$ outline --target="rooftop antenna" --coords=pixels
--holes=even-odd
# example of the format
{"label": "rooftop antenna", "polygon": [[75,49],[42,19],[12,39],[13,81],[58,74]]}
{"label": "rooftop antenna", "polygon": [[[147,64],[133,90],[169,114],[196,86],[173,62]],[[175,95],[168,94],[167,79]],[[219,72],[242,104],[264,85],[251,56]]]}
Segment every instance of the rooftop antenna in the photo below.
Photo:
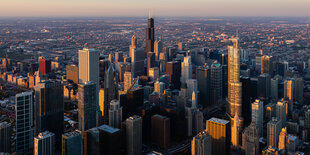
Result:
{"label": "rooftop antenna", "polygon": [[149,9],[149,19],[152,17],[151,12]]}

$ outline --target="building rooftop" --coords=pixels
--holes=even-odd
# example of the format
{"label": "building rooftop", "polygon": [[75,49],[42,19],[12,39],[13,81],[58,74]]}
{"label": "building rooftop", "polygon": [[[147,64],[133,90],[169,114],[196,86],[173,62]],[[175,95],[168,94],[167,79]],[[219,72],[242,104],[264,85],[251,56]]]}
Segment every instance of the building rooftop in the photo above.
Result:
{"label": "building rooftop", "polygon": [[207,121],[210,121],[222,124],[227,124],[230,122],[226,120],[213,117]]}
{"label": "building rooftop", "polygon": [[114,133],[120,131],[120,129],[111,127],[112,126],[105,125],[101,125],[103,126],[99,126],[98,129],[105,131],[109,133]]}
{"label": "building rooftop", "polygon": [[135,116],[131,116],[127,119],[132,120],[134,120],[142,118],[141,117],[137,115],[133,115]]}
{"label": "building rooftop", "polygon": [[65,133],[63,134],[68,137],[68,138],[77,136],[81,135],[81,132],[78,130],[76,130],[71,132]]}
{"label": "building rooftop", "polygon": [[39,139],[43,139],[56,135],[54,133],[47,131],[46,131],[39,133],[39,135],[35,138]]}

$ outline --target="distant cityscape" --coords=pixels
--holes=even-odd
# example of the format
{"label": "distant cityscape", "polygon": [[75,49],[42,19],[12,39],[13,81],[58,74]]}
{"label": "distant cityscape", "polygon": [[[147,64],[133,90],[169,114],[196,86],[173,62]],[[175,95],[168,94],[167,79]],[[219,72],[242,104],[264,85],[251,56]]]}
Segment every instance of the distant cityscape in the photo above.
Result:
{"label": "distant cityscape", "polygon": [[260,155],[310,155],[310,17],[304,17],[166,17],[150,17],[138,17],[45,17],[0,18],[0,155],[14,154],[19,155],[136,155]]}

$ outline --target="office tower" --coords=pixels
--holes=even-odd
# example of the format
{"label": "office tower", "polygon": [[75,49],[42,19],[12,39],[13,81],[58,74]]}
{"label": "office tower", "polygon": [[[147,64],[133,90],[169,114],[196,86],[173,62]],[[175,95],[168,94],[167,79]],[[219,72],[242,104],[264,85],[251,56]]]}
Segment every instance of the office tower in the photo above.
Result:
{"label": "office tower", "polygon": [[132,48],[130,52],[131,58],[131,72],[133,73],[133,77],[135,77],[139,76],[144,75],[145,71],[144,69],[144,65],[145,55],[146,55],[143,51],[143,49],[137,48],[133,48],[133,50]]}
{"label": "office tower", "polygon": [[282,127],[281,129],[282,124],[281,126],[281,120],[276,119],[278,118],[273,117],[272,120],[267,123],[267,146],[271,146],[277,148],[278,146],[279,135],[281,131]]}
{"label": "office tower", "polygon": [[206,131],[208,132],[212,139],[212,145],[211,143],[212,149],[212,155],[218,155],[229,154],[230,150],[230,133],[231,135],[230,128],[230,123],[229,121],[213,117],[206,122]]}
{"label": "office tower", "polygon": [[255,69],[259,76],[260,73],[261,75],[261,60],[262,54],[259,54],[255,56]]}
{"label": "office tower", "polygon": [[211,66],[211,98],[211,103],[215,104],[220,102],[222,99],[222,67],[220,63],[214,62]]}
{"label": "office tower", "polygon": [[163,95],[165,88],[165,84],[162,82],[156,81],[154,84],[154,92],[157,92],[159,95],[161,99],[162,94]]}
{"label": "office tower", "polygon": [[309,109],[305,111],[305,127],[306,129],[310,129],[310,109]]}
{"label": "office tower", "polygon": [[161,40],[156,40],[154,43],[154,50],[155,56],[155,60],[158,60],[159,58],[160,53],[162,52],[163,44]]}
{"label": "office tower", "polygon": [[252,103],[252,121],[257,127],[259,132],[259,136],[262,137],[263,137],[263,120],[264,122],[263,115],[264,115],[263,110],[264,106],[263,108],[263,102],[258,99],[256,99],[255,102]]}
{"label": "office tower", "polygon": [[56,148],[60,147],[61,139],[62,134],[64,129],[64,106],[63,87],[60,81],[54,80],[49,80],[47,81],[41,82],[36,85],[34,89],[35,89],[35,124],[36,131],[35,133],[37,134],[41,132],[48,131],[55,133]]}
{"label": "office tower", "polygon": [[231,118],[231,128],[232,126],[231,132],[235,133],[232,133],[231,140],[233,147],[238,147],[239,137],[239,132],[241,129],[243,123],[241,115],[242,115],[242,100],[241,102],[242,96],[242,84],[240,81],[240,49],[239,42],[238,38],[235,38],[231,39],[233,43],[233,46],[228,46],[228,103],[229,105],[228,112]]}
{"label": "office tower", "polygon": [[80,83],[78,86],[78,112],[79,130],[81,130],[83,132],[91,128],[96,127],[96,114],[97,110],[96,97],[97,96],[96,91],[96,84],[92,82],[87,82],[83,83]]}
{"label": "office tower", "polygon": [[155,66],[155,54],[152,52],[147,52],[147,74],[149,77],[149,69]]}
{"label": "office tower", "polygon": [[241,49],[240,52],[240,58],[241,62],[247,62],[249,60],[249,56],[248,51],[244,50],[246,49]]}
{"label": "office tower", "polygon": [[127,149],[127,154],[130,155],[142,155],[142,118],[139,116],[135,115],[126,119],[126,135],[127,145],[126,143]]}
{"label": "office tower", "polygon": [[123,52],[115,52],[115,63],[118,63],[123,61]]}
{"label": "office tower", "polygon": [[24,92],[19,94],[18,95],[17,93],[15,98],[16,102],[16,153],[19,154],[24,154],[31,153],[33,150],[33,115],[34,111],[33,106],[33,93],[31,92]]}
{"label": "office tower", "polygon": [[259,129],[258,129],[256,124],[252,121],[252,122],[249,126],[245,128],[244,133],[245,138],[244,139],[245,154],[248,155],[259,155],[259,137],[260,137],[259,133]]}
{"label": "office tower", "polygon": [[133,88],[127,91],[127,94],[120,96],[120,101],[121,105],[123,108],[123,118],[127,118],[129,117],[137,114],[137,108],[143,105],[144,103],[144,89],[139,87],[135,87],[137,88]]}
{"label": "office tower", "polygon": [[120,127],[122,120],[122,107],[120,106],[120,102],[117,100],[115,99],[110,102],[109,111],[109,125],[112,127],[116,128],[120,128]]}
{"label": "office tower", "polygon": [[283,127],[279,135],[279,144],[278,145],[279,151],[282,151],[283,149],[284,153],[286,149],[287,137],[287,131],[286,126],[284,129]]}
{"label": "office tower", "polygon": [[154,41],[155,36],[154,21],[154,19],[150,17],[149,16],[148,23],[148,27],[146,29],[146,42],[145,53],[152,52],[154,52],[154,43],[155,39]]}
{"label": "office tower", "polygon": [[110,126],[106,125],[102,125],[102,126],[97,127],[99,132],[99,154],[110,155],[120,155],[121,153],[121,148],[122,142],[121,133],[120,129],[114,128]]}
{"label": "office tower", "polygon": [[276,104],[272,103],[270,103],[266,105],[265,108],[265,117],[267,121],[269,121],[273,118],[271,117],[276,117],[276,113],[275,115],[276,111]]}
{"label": "office tower", "polygon": [[108,59],[100,59],[99,62],[99,77],[102,78],[100,79],[104,81],[104,76],[106,71],[111,63]]}
{"label": "office tower", "polygon": [[192,155],[211,155],[212,150],[211,141],[211,136],[205,131],[203,131],[199,133],[194,137],[193,138],[191,142],[191,149]]}
{"label": "office tower", "polygon": [[251,110],[248,110],[252,108],[251,107],[252,101],[255,99],[251,96],[251,92],[250,90],[252,89],[251,85],[251,81],[249,77],[243,76],[242,77],[241,75],[240,80],[242,84],[242,116],[244,120],[244,126],[246,126],[250,125],[251,121],[251,117],[248,116],[251,116]]}
{"label": "office tower", "polygon": [[78,66],[74,65],[67,65],[66,68],[66,78],[67,80],[71,80],[76,84],[80,83],[79,82],[79,70]]}
{"label": "office tower", "polygon": [[181,85],[180,79],[181,73],[181,63],[178,61],[170,61],[172,62],[167,62],[166,65],[166,74],[168,74],[170,78],[170,83],[173,84],[173,85],[175,89],[179,89]]}
{"label": "office tower", "polygon": [[133,77],[131,72],[127,72],[127,70],[124,74],[124,91],[127,92],[132,85]]}
{"label": "office tower", "polygon": [[191,56],[187,56],[183,58],[185,59],[184,60],[181,64],[181,83],[185,83],[186,81],[187,80],[192,78],[192,67],[191,60]]}
{"label": "office tower", "polygon": [[153,144],[165,149],[169,146],[170,142],[170,118],[161,115],[155,114],[157,115],[153,115],[151,119],[151,127],[152,142]]}
{"label": "office tower", "polygon": [[112,100],[117,98],[118,94],[117,96],[117,75],[113,64],[110,64],[110,65],[105,74],[104,87],[104,97],[103,95],[104,103],[104,110],[103,112],[104,116],[103,120],[105,124],[107,124],[109,120],[109,112],[108,110],[110,106],[109,105]]}
{"label": "office tower", "polygon": [[202,66],[204,67],[197,67],[196,72],[196,76],[198,88],[198,90],[200,93],[199,98],[200,96],[200,102],[204,107],[208,105],[210,105],[210,93],[211,87],[210,83],[211,69],[206,65]]}
{"label": "office tower", "polygon": [[37,137],[34,138],[34,155],[54,155],[55,153],[55,134],[51,132],[47,131],[46,131],[39,133]]}
{"label": "office tower", "polygon": [[186,79],[187,93],[187,97],[190,98],[192,97],[193,92],[197,93],[198,92],[198,88],[197,81],[196,79],[188,79],[187,81]]}
{"label": "office tower", "polygon": [[131,45],[129,47],[129,56],[132,57],[131,53],[132,54],[131,52],[132,50],[137,48],[137,39],[134,34],[131,38]]}
{"label": "office tower", "polygon": [[159,68],[157,67],[152,67],[154,68],[149,68],[148,77],[149,75],[152,79],[152,80],[156,81],[159,77],[160,73],[159,72]]}
{"label": "office tower", "polygon": [[11,137],[12,135],[11,130],[12,132],[11,125],[9,123],[5,122],[0,122],[0,140],[1,138],[0,143],[0,152],[9,153],[11,153]]}
{"label": "office tower", "polygon": [[270,81],[270,89],[271,99],[277,100],[278,98],[278,89],[279,79],[275,77],[276,78],[272,78]]}
{"label": "office tower", "polygon": [[296,148],[299,142],[298,137],[293,135],[289,134],[287,138],[288,139],[287,142],[287,146],[288,146],[287,148],[288,152],[292,153],[290,152],[296,152]]}
{"label": "office tower", "polygon": [[[99,82],[99,53],[97,50],[93,49],[84,48],[83,50],[79,50],[78,54],[79,58],[79,83],[84,83],[88,81],[90,81],[96,84],[96,88],[97,92],[96,94],[99,94],[100,85]],[[96,95],[96,103],[99,107],[99,97],[100,96]]]}
{"label": "office tower", "polygon": [[281,121],[282,127],[285,127],[286,125],[287,111],[288,105],[287,101],[283,100],[279,101],[278,101],[276,105],[276,117]]}
{"label": "office tower", "polygon": [[82,155],[83,153],[82,133],[82,132],[78,130],[74,130],[76,131],[73,131],[66,133],[62,135],[62,155]]}
{"label": "office tower", "polygon": [[45,75],[51,72],[51,61],[44,58],[40,58],[39,61],[39,69],[42,75]]}
{"label": "office tower", "polygon": [[265,56],[261,56],[261,74],[265,74],[263,73],[269,74],[272,78],[273,76],[273,69],[272,62],[273,64],[272,60],[272,56],[271,56],[263,55]]}
{"label": "office tower", "polygon": [[293,80],[291,79],[287,79],[289,80],[285,80],[284,83],[284,98],[287,99],[291,101],[293,101],[294,97],[293,94],[294,96],[294,85],[295,85]]}
{"label": "office tower", "polygon": [[270,75],[265,73],[263,74],[261,74],[258,78],[258,97],[265,97],[263,98],[268,99],[270,96]]}
{"label": "office tower", "polygon": [[86,154],[94,155],[98,155],[100,154],[99,137],[99,132],[98,127],[94,127],[96,128],[92,128],[84,132],[82,132],[83,148],[83,155],[88,155]]}
{"label": "office tower", "polygon": [[294,99],[301,104],[303,104],[303,93],[304,95],[303,88],[303,79],[301,78],[295,78],[294,93]]}

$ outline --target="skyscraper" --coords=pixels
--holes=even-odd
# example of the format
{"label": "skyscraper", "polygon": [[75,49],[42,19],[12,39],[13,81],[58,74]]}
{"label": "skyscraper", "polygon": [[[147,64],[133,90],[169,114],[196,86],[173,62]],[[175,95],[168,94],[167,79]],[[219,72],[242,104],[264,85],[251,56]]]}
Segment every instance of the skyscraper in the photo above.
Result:
{"label": "skyscraper", "polygon": [[276,107],[276,114],[277,118],[281,121],[282,126],[280,127],[285,127],[286,125],[287,111],[288,105],[287,101],[286,101],[282,99],[282,100],[277,102]]}
{"label": "skyscraper", "polygon": [[229,121],[213,117],[212,119],[207,120],[206,130],[210,135],[212,139],[212,145],[211,143],[212,149],[212,155],[220,155],[229,154],[230,150],[230,139],[231,141],[230,133],[231,135],[230,127],[230,123]]}
{"label": "skyscraper", "polygon": [[245,154],[248,155],[257,155],[261,154],[259,152],[259,131],[256,124],[252,121],[252,122],[246,129],[245,127],[244,133],[245,137],[244,141],[245,140],[244,144],[245,150]]}
{"label": "skyscraper", "polygon": [[200,96],[200,102],[204,107],[210,104],[210,93],[211,87],[210,83],[211,69],[206,65],[202,66],[204,67],[197,67],[196,72],[196,77],[198,85],[198,89],[200,93],[199,98]]}
{"label": "skyscraper", "polygon": [[301,104],[303,104],[303,94],[304,94],[303,90],[304,88],[303,83],[303,79],[301,78],[295,78],[294,92],[294,96],[295,100]]}
{"label": "skyscraper", "polygon": [[0,122],[0,140],[1,138],[0,143],[0,152],[9,153],[11,153],[11,135],[12,137],[11,133],[12,129],[10,124],[6,122]]}
{"label": "skyscraper", "polygon": [[39,69],[42,75],[45,75],[51,72],[51,61],[44,58],[40,58],[39,61]]}
{"label": "skyscraper", "polygon": [[192,155],[211,155],[212,151],[211,140],[212,142],[211,136],[205,131],[203,131],[199,133],[194,137],[193,138],[191,142],[191,149]]}
{"label": "skyscraper", "polygon": [[170,83],[173,84],[175,89],[179,89],[181,85],[180,79],[181,73],[181,63],[178,61],[170,61],[172,62],[167,62],[166,65],[166,74],[168,74],[170,78]]}
{"label": "skyscraper", "polygon": [[76,131],[73,131],[66,133],[62,135],[62,155],[82,155],[83,153],[82,135],[82,133],[78,130],[74,130]]}
{"label": "skyscraper", "polygon": [[99,107],[99,95],[98,97],[100,87],[99,80],[99,53],[97,50],[93,49],[84,48],[83,50],[79,50],[78,54],[79,56],[79,83],[84,83],[90,81],[96,84],[97,95],[96,98],[96,103]]}
{"label": "skyscraper", "polygon": [[263,108],[263,102],[258,99],[257,98],[253,104],[252,102],[252,122],[256,125],[259,132],[259,135],[258,136],[262,137],[263,135],[263,114],[264,116],[263,110],[264,106]]}
{"label": "skyscraper", "polygon": [[274,117],[273,116],[272,120],[267,123],[267,145],[270,146],[277,148],[278,146],[279,135],[281,130],[281,121]]}
{"label": "skyscraper", "polygon": [[152,52],[147,52],[147,74],[149,77],[149,69],[155,66],[155,54]]}
{"label": "skyscraper", "polygon": [[272,77],[273,77],[273,71],[272,60],[272,56],[269,56],[265,55],[261,57],[261,74],[267,73],[268,74]]}
{"label": "skyscraper", "polygon": [[217,61],[211,65],[211,103],[215,104],[220,102],[221,100],[222,102],[222,79],[222,68],[221,64],[217,63]]}
{"label": "skyscraper", "polygon": [[146,29],[146,44],[145,51],[146,53],[150,52],[154,52],[154,43],[155,39],[154,41],[155,36],[154,21],[154,19],[150,17],[149,16],[148,23],[148,27]]}
{"label": "skyscraper", "polygon": [[126,137],[127,143],[126,141],[127,150],[127,154],[130,155],[141,155],[142,153],[142,118],[139,116],[135,115],[126,119]]}
{"label": "skyscraper", "polygon": [[33,115],[34,111],[33,106],[33,92],[24,92],[19,94],[18,95],[17,93],[15,98],[16,102],[16,153],[19,154],[24,154],[31,153],[33,150],[33,137],[34,133],[33,128],[33,122],[34,118]]}
{"label": "skyscraper", "polygon": [[133,77],[135,77],[139,76],[144,75],[145,72],[144,67],[144,62],[146,53],[143,52],[143,49],[139,48],[132,48],[130,52],[129,50],[131,57],[131,72],[133,73]]}
{"label": "skyscraper", "polygon": [[155,60],[158,60],[159,58],[159,56],[162,51],[163,45],[161,40],[156,40],[154,43],[154,50],[155,56]]}
{"label": "skyscraper", "polygon": [[78,116],[79,126],[79,130],[83,131],[83,132],[91,128],[96,127],[96,114],[97,110],[96,97],[97,96],[96,91],[96,84],[92,82],[86,82],[84,83],[80,83],[78,86]]}
{"label": "skyscraper", "polygon": [[287,130],[285,126],[284,129],[283,127],[279,135],[279,144],[278,145],[279,151],[283,151],[281,150],[285,151],[286,149],[287,143],[286,145],[287,141]]}
{"label": "skyscraper", "polygon": [[131,72],[127,72],[127,70],[124,74],[124,91],[127,92],[132,85],[133,79],[132,73]]}
{"label": "skyscraper", "polygon": [[61,142],[61,138],[64,128],[64,106],[63,87],[60,81],[54,80],[47,80],[49,81],[44,81],[37,84],[34,89],[35,89],[35,122],[36,134],[41,133],[39,132],[49,131],[55,133],[56,148],[60,147]]}
{"label": "skyscraper", "polygon": [[67,80],[71,80],[76,84],[80,83],[79,82],[79,70],[78,66],[74,65],[67,65],[66,68],[66,78]]}
{"label": "skyscraper", "polygon": [[148,75],[149,76],[153,79],[151,80],[155,80],[154,81],[158,79],[160,75],[159,68],[157,67],[152,67],[154,68],[149,68]]}
{"label": "skyscraper", "polygon": [[187,56],[183,58],[185,59],[184,60],[181,64],[181,83],[186,83],[186,79],[187,80],[192,78],[192,69],[191,60],[191,56]]}
{"label": "skyscraper", "polygon": [[263,74],[261,74],[258,78],[258,97],[265,97],[263,98],[268,99],[270,96],[270,75],[265,73]]}
{"label": "skyscraper", "polygon": [[132,50],[137,48],[137,39],[134,34],[131,38],[131,45],[129,47],[129,55],[131,58],[133,53],[131,52]]}
{"label": "skyscraper", "polygon": [[231,125],[232,129],[231,130],[232,134],[231,139],[232,144],[235,148],[239,146],[238,141],[239,143],[239,136],[241,128],[243,123],[241,115],[242,115],[242,84],[240,81],[240,49],[239,42],[238,38],[235,38],[231,39],[233,43],[233,46],[228,46],[228,96],[229,112],[228,112],[231,118]]}
{"label": "skyscraper", "polygon": [[287,99],[291,101],[293,101],[294,97],[293,94],[294,96],[294,84],[295,86],[294,81],[293,79],[288,79],[284,81],[284,98]]}
{"label": "skyscraper", "polygon": [[279,79],[275,77],[276,78],[272,78],[270,81],[270,93],[271,99],[277,100],[278,98],[278,89]]}
{"label": "skyscraper", "polygon": [[112,127],[116,128],[120,128],[120,127],[122,120],[122,107],[120,106],[120,102],[117,100],[115,99],[110,102],[109,111],[109,125]]}
{"label": "skyscraper", "polygon": [[157,115],[153,115],[151,119],[151,127],[152,127],[151,131],[152,139],[152,143],[162,148],[166,148],[169,146],[170,142],[170,118],[161,115],[155,114]]}
{"label": "skyscraper", "polygon": [[165,87],[165,83],[157,81],[154,83],[154,92],[157,92],[161,98],[162,94],[163,95]]}
{"label": "skyscraper", "polygon": [[55,153],[55,134],[51,132],[47,131],[46,131],[38,134],[38,136],[34,138],[34,155],[54,155]]}
{"label": "skyscraper", "polygon": [[106,125],[102,125],[102,126],[97,127],[99,132],[99,154],[110,155],[118,155],[122,154],[121,151],[122,142],[121,133],[120,129],[114,128],[110,126]]}

